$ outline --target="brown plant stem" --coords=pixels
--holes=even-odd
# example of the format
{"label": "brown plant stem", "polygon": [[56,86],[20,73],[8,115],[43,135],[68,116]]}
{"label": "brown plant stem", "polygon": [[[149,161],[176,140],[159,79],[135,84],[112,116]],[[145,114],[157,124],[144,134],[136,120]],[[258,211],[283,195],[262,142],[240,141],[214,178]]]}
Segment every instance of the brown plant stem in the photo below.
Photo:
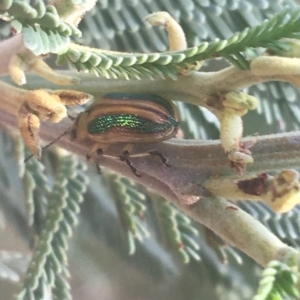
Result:
{"label": "brown plant stem", "polygon": [[[141,183],[147,187],[152,189],[178,206],[193,218],[211,229],[229,243],[235,246],[246,253],[260,264],[265,266],[272,259],[287,259],[297,251],[287,246],[261,224],[249,215],[223,199],[208,197],[209,193],[202,187],[202,183],[210,176],[230,175],[236,177],[236,173],[229,167],[226,156],[221,147],[219,141],[201,141],[171,140],[171,141],[158,144],[142,145],[135,147],[134,151],[140,152],[154,148],[164,154],[168,158],[171,168],[164,167],[160,161],[152,157],[136,158],[131,160],[143,176],[138,179],[123,162],[113,159],[93,156],[92,160]],[[255,159],[254,163],[248,170],[252,172],[261,172],[265,170],[277,170],[289,166],[300,167],[300,132],[294,132],[286,134],[280,134],[263,137],[259,137],[257,142],[252,151]],[[44,123],[41,129],[41,137],[46,140],[52,140],[71,125],[71,121],[67,120],[58,124]],[[65,137],[56,144],[79,155],[86,156],[89,144],[76,144]],[[16,119],[13,115],[1,110],[0,115],[0,121],[2,125],[16,127]],[[199,201],[190,206],[185,204],[187,197],[202,196]],[[118,151],[117,145],[112,151]]]}

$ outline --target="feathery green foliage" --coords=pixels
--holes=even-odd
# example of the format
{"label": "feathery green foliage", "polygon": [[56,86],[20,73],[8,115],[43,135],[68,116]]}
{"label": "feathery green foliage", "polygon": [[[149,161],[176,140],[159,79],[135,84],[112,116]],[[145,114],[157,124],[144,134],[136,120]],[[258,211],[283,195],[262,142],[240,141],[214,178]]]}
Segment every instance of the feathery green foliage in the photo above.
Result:
{"label": "feathery green foliage", "polygon": [[59,16],[55,7],[51,5],[47,5],[42,1],[36,1],[31,4],[30,2],[18,0],[12,1],[2,1],[0,5],[0,13],[5,13],[6,17],[11,18],[11,26],[16,33],[22,33],[23,37],[24,45],[36,55],[41,55],[51,53],[58,53],[67,49],[70,41],[70,36],[80,36],[81,34],[80,30],[75,26],[62,21]]}
{"label": "feathery green foliage", "polygon": [[[33,256],[27,271],[22,289],[17,298],[18,300],[23,299],[44,299],[50,292],[57,295],[57,299],[71,299],[70,290],[68,283],[64,278],[69,276],[67,265],[68,238],[70,238],[74,227],[77,223],[77,216],[80,211],[79,205],[83,200],[83,195],[86,189],[87,182],[87,178],[82,169],[83,165],[72,155],[61,156],[59,170],[49,198],[48,205],[44,221],[41,225],[41,229],[35,246]],[[63,293],[65,298],[60,298]]]}
{"label": "feathery green foliage", "polygon": [[268,265],[266,269],[262,273],[258,291],[256,296],[254,296],[252,300],[267,300],[286,299],[287,296],[291,298],[288,299],[299,299],[300,294],[296,287],[296,285],[299,279],[298,276],[293,269],[297,268],[297,266],[293,266],[291,267],[281,262],[277,261],[271,261]]}
{"label": "feathery green foliage", "polygon": [[236,66],[242,69],[249,69],[249,63],[241,53],[247,49],[261,47],[271,49],[286,47],[284,43],[278,40],[283,38],[290,37],[299,39],[300,13],[300,7],[292,12],[288,9],[284,10],[279,14],[257,26],[252,28],[248,28],[241,33],[237,33],[227,40],[217,41],[210,43],[206,42],[198,46],[179,51],[147,54],[143,53],[129,53],[113,52],[97,49],[93,49],[73,44],[71,44],[66,52],[61,52],[58,57],[57,62],[60,65],[68,61],[79,71],[86,71],[109,78],[113,78],[124,77],[128,79],[134,78],[139,79],[145,77],[151,78],[156,77],[177,79],[179,71],[178,68],[187,68],[200,61],[216,57],[223,57],[227,59]]}
{"label": "feathery green foliage", "polygon": [[191,222],[190,218],[185,215],[175,207],[162,198],[158,196],[154,203],[158,212],[159,221],[160,225],[160,229],[165,241],[166,245],[171,249],[178,253],[181,257],[184,263],[190,263],[191,259],[198,261],[200,260],[199,252],[200,248],[198,243],[195,239],[198,235],[198,231]]}
{"label": "feathery green foliage", "polygon": [[[28,161],[25,165],[25,171],[22,179],[23,179],[24,192],[27,206],[29,221],[29,225],[34,226],[38,233],[40,228],[42,221],[45,214],[45,210],[47,205],[47,199],[49,195],[50,191],[50,186],[48,182],[48,178],[44,172],[45,166],[34,159]],[[30,153],[27,150],[26,153]],[[24,165],[24,159],[23,162]]]}
{"label": "feathery green foliage", "polygon": [[40,227],[43,222],[44,217],[47,204],[47,199],[49,195],[50,191],[50,187],[47,176],[45,173],[45,166],[39,162],[33,159],[24,164],[25,157],[30,155],[29,151],[25,149],[24,140],[18,135],[13,137],[14,147],[14,157],[17,161],[19,172],[19,177],[22,178],[24,196],[26,204],[28,215],[28,224],[34,228],[36,232],[40,232]]}
{"label": "feathery green foliage", "polygon": [[136,190],[135,183],[131,180],[125,178],[119,175],[113,174],[108,176],[108,183],[111,187],[111,191],[113,195],[118,213],[121,226],[125,232],[127,237],[127,241],[129,250],[129,254],[134,254],[136,250],[135,240],[142,242],[145,237],[149,237],[149,232],[146,225],[145,215],[147,207],[144,202],[146,197],[143,194]]}
{"label": "feathery green foliage", "polygon": [[[147,210],[146,196],[139,190],[139,185],[128,179],[116,174],[109,174],[106,178],[115,202],[118,213],[121,226],[126,234],[129,250],[129,254],[134,254],[136,250],[135,239],[142,243],[144,239],[150,237],[148,226],[148,219],[147,215],[152,213]],[[175,207],[160,197],[152,196],[151,199],[155,208],[160,225],[160,230],[167,247],[174,250],[179,253],[184,263],[189,263],[192,258],[197,261],[201,260],[198,252],[200,248],[195,238],[198,236],[198,232],[195,228],[190,219],[182,213]]]}

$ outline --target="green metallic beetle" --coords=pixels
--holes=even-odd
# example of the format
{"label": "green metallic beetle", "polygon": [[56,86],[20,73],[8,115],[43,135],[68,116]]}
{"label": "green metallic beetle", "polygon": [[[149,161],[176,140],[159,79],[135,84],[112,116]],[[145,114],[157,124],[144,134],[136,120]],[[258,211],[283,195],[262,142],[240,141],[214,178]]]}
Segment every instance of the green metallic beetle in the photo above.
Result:
{"label": "green metallic beetle", "polygon": [[[121,144],[125,146],[131,144],[160,142],[172,138],[177,134],[178,128],[178,111],[174,104],[170,101],[157,95],[151,94],[117,93],[108,93],[101,100],[94,103],[78,116],[75,121],[72,130],[72,134],[73,138],[79,141],[92,141],[93,144],[87,157],[88,159],[95,152],[100,155],[111,157],[110,155],[104,154],[104,150],[110,145]],[[149,155],[155,155],[159,156],[164,164],[168,166],[165,159],[161,153],[154,151],[132,155],[127,150],[116,158],[126,162],[136,176],[140,176],[135,168],[129,159],[131,157],[139,157]]]}

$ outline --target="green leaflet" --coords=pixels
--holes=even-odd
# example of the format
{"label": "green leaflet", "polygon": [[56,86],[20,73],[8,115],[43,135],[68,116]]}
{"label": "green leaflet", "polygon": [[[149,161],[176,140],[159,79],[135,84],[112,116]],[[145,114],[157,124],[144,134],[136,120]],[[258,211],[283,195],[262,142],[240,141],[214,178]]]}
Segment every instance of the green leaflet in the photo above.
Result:
{"label": "green leaflet", "polygon": [[55,29],[54,31],[50,30],[45,31],[36,25],[32,26],[28,25],[22,28],[23,38],[25,46],[29,49],[36,55],[41,55],[49,53],[57,53],[65,49],[69,42],[69,37],[60,35]]}
{"label": "green leaflet", "polygon": [[145,197],[143,194],[136,190],[135,183],[132,181],[119,175],[114,175],[109,175],[109,183],[113,194],[121,225],[126,234],[127,240],[128,250],[130,255],[134,254],[136,249],[135,240],[142,242],[145,237],[149,237],[150,234],[147,225],[146,220],[144,220],[144,216],[146,213],[147,205],[144,203]]}
{"label": "green leaflet", "polygon": [[[278,40],[287,37],[300,38],[298,33],[300,24],[300,8],[291,11],[287,9],[270,19],[255,27],[245,29],[243,32],[235,34],[227,40],[217,41],[210,43],[205,42],[199,46],[186,49],[187,50],[159,53],[133,53],[111,52],[106,50],[96,49],[91,49],[74,44],[70,44],[68,50],[59,54],[58,59],[59,64],[67,60],[79,71],[88,71],[109,78],[113,78],[124,77],[128,79],[134,78],[139,79],[146,77],[157,77],[164,78],[169,77],[176,80],[180,71],[180,67],[184,66],[188,67],[200,61],[216,57],[223,57],[228,59],[231,63],[240,68],[245,69],[249,69],[249,63],[241,53],[251,48],[263,47],[269,49],[278,47]],[[127,70],[128,67],[135,68],[135,72]]]}
{"label": "green leaflet", "polygon": [[82,170],[82,165],[73,155],[68,155],[61,158],[58,173],[52,190],[50,194],[46,215],[41,226],[41,230],[36,243],[32,259],[29,265],[24,281],[22,289],[16,299],[46,299],[51,289],[54,294],[58,296],[63,294],[65,297],[57,299],[71,299],[69,283],[63,278],[69,275],[67,267],[67,261],[68,239],[72,234],[74,226],[77,224],[77,216],[80,211],[79,205],[83,200],[83,195],[85,192],[88,181],[86,176]]}
{"label": "green leaflet", "polygon": [[199,253],[200,247],[198,241],[195,239],[198,235],[198,230],[194,226],[190,219],[177,209],[177,208],[160,197],[156,197],[153,202],[155,206],[158,213],[160,228],[161,232],[168,247],[176,251],[181,257],[184,263],[190,263],[191,259],[198,261],[201,259]]}
{"label": "green leaflet", "polygon": [[298,268],[298,266],[294,265],[290,267],[282,262],[278,261],[271,261],[268,265],[266,269],[262,272],[258,290],[256,295],[251,300],[264,300],[283,299],[287,299],[288,296],[290,300],[291,299],[299,299],[299,292],[297,289],[296,285],[298,281],[298,276],[293,269]]}
{"label": "green leaflet", "polygon": [[55,53],[64,52],[68,49],[68,45],[70,41],[69,37],[72,35],[75,36],[82,36],[80,31],[76,26],[64,22],[60,18],[55,7],[51,5],[47,6],[43,1],[39,1],[32,3],[27,3],[27,1],[16,0],[14,1],[1,1],[0,8],[0,13],[5,13],[11,20],[11,25],[17,33],[23,33],[24,45],[36,55],[44,55],[50,53]]}

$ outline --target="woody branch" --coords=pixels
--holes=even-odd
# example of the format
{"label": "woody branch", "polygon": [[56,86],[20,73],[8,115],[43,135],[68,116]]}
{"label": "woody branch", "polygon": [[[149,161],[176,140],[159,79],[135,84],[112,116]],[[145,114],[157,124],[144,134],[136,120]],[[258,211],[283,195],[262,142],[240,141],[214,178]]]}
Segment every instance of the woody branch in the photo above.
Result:
{"label": "woody branch", "polygon": [[[234,172],[229,169],[227,159],[218,141],[206,143],[202,141],[173,140],[155,145],[156,149],[162,152],[169,160],[171,168],[164,167],[152,157],[145,157],[141,159],[134,159],[134,163],[143,177],[137,178],[121,161],[93,156],[92,160],[139,182],[147,187],[151,188],[168,199],[197,221],[208,227],[221,236],[224,240],[245,252],[259,263],[265,266],[272,259],[285,260],[296,254],[295,250],[283,243],[260,223],[244,212],[223,199],[211,197],[202,184],[210,176],[220,174],[230,174],[234,176]],[[249,171],[258,172],[268,170],[275,170],[293,165],[295,167],[299,166],[300,156],[298,149],[300,145],[300,133],[291,133],[287,135],[277,135],[259,138],[253,152],[255,160]],[[70,121],[66,121],[59,124],[44,123],[40,133],[44,140],[51,140],[70,126]],[[67,137],[58,141],[58,145],[79,155],[83,156],[87,153],[89,145],[72,143]],[[16,126],[16,118],[1,109],[0,114],[0,123],[5,126]],[[202,197],[200,200],[190,206],[185,204],[189,197]],[[273,164],[277,157],[285,158],[285,164]],[[143,144],[137,151],[143,151]]]}

